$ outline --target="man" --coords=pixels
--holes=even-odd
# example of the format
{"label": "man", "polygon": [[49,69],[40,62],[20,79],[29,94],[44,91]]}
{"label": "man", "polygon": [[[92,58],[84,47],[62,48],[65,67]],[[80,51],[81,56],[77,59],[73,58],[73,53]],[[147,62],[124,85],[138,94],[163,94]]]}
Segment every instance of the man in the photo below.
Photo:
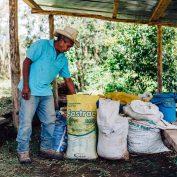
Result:
{"label": "man", "polygon": [[58,160],[62,158],[62,154],[56,153],[53,149],[53,145],[52,141],[55,122],[56,117],[55,112],[53,95],[51,89],[50,84],[55,78],[58,74],[63,77],[66,85],[70,94],[75,94],[74,85],[71,78],[68,67],[68,61],[64,53],[70,50],[70,49],[74,44],[79,48],[79,43],[76,39],[78,34],[77,30],[71,27],[65,27],[64,30],[56,30],[54,36],[55,34],[55,40],[40,40],[31,45],[27,52],[26,58],[23,63],[23,78],[20,82],[18,86],[20,93],[20,103],[19,122],[19,126],[17,138],[18,146],[17,150],[18,152],[18,158],[20,163],[32,163],[29,154],[29,143],[31,135],[32,129],[32,120],[36,111],[41,122],[41,134],[40,155],[46,158],[53,159],[58,159]]}

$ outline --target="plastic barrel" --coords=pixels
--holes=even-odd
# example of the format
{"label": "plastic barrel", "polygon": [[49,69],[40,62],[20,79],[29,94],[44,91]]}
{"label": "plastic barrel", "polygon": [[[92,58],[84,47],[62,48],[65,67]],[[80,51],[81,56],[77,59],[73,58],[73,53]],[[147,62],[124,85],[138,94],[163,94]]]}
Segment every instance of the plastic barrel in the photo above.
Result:
{"label": "plastic barrel", "polygon": [[164,120],[168,121],[168,122],[172,123],[176,121],[176,106],[177,94],[175,93],[160,93],[153,95],[153,98],[151,100],[152,103],[157,105],[158,106],[160,111],[162,112],[164,116]]}

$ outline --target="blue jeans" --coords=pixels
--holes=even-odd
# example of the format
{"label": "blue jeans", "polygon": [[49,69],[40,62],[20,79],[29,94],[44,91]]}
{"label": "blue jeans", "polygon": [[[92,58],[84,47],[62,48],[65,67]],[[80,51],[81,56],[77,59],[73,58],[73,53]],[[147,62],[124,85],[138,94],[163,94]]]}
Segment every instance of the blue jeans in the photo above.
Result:
{"label": "blue jeans", "polygon": [[54,105],[54,101],[53,96],[30,96],[30,100],[24,100],[21,95],[21,92],[20,94],[20,104],[19,121],[19,125],[17,137],[18,146],[17,151],[20,152],[28,152],[29,150],[29,143],[32,131],[32,120],[34,116],[35,112],[37,112],[37,114],[41,122],[41,142],[40,149],[43,150],[48,150],[53,148],[53,134],[55,126],[56,115]]}

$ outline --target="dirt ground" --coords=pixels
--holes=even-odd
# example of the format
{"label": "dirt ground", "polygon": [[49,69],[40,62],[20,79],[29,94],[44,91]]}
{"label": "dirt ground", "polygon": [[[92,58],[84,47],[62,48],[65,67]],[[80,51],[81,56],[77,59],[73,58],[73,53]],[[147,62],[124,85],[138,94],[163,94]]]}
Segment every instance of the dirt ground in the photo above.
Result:
{"label": "dirt ground", "polygon": [[124,160],[110,161],[104,159],[90,160],[73,160],[53,161],[41,159],[38,155],[39,145],[39,135],[40,125],[34,127],[33,131],[31,149],[32,161],[33,161],[31,165],[20,165],[16,156],[16,144],[15,139],[16,135],[13,127],[4,127],[4,130],[8,128],[9,132],[6,130],[6,134],[7,135],[3,136],[4,132],[1,127],[0,132],[1,137],[5,137],[0,139],[1,144],[0,149],[0,177],[177,177],[177,171],[176,158],[177,154],[172,151],[167,153],[163,153],[151,155],[130,155],[130,159],[127,161]]}
{"label": "dirt ground", "polygon": [[[53,161],[41,159],[38,155],[39,148],[39,144],[40,126],[39,122],[35,121],[33,123],[33,130],[31,147],[32,165],[20,165],[16,156],[16,149],[17,145],[15,140],[16,136],[16,131],[12,125],[6,125],[0,126],[0,177],[177,177],[177,154],[173,151],[167,153],[163,153],[150,155],[130,155],[130,159],[127,161],[124,160],[110,161],[100,158],[96,160],[73,160]],[[11,118],[11,114],[9,112],[11,109],[11,103],[10,98],[0,99],[0,113],[4,113],[3,117]]]}

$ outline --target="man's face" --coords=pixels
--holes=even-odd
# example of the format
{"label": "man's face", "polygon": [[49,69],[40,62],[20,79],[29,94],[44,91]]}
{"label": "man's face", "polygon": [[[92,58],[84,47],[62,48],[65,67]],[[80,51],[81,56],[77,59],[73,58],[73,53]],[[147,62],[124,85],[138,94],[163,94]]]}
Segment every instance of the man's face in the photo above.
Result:
{"label": "man's face", "polygon": [[72,42],[66,41],[64,41],[63,39],[59,41],[57,41],[55,46],[57,50],[61,52],[65,52],[69,51],[72,46],[73,48],[74,43],[71,41]]}

